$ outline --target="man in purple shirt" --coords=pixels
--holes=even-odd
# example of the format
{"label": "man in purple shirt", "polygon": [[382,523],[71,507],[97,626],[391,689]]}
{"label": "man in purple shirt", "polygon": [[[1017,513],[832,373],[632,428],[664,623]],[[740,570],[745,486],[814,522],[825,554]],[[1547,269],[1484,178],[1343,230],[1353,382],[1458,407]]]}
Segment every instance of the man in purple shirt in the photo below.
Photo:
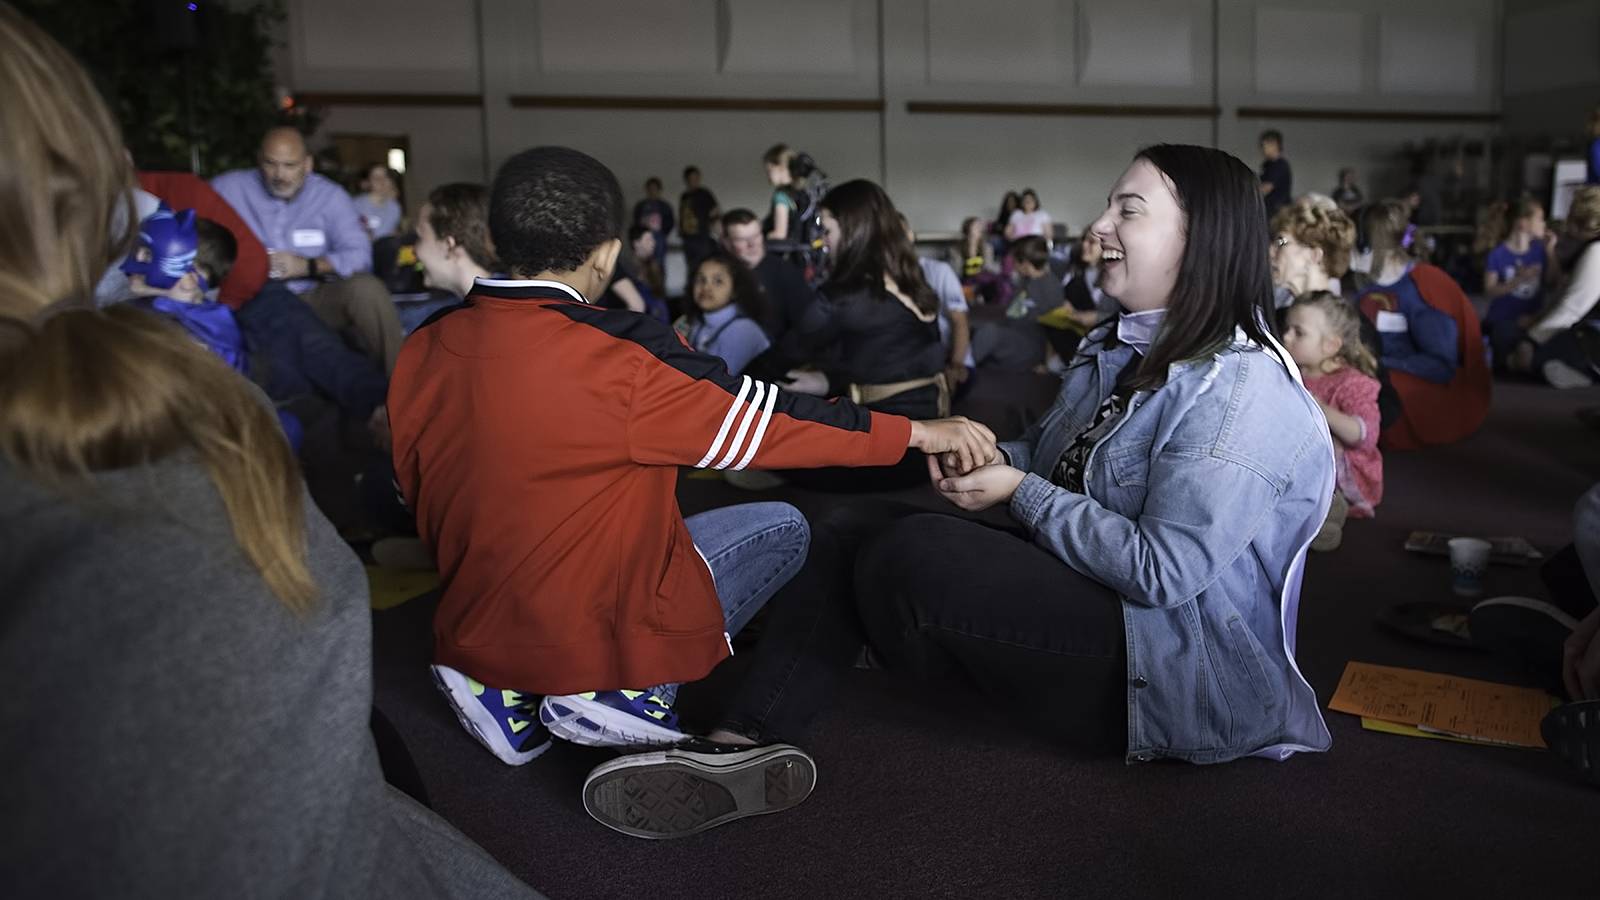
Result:
{"label": "man in purple shirt", "polygon": [[261,145],[258,168],[231,171],[216,177],[210,184],[233,207],[269,251],[269,276],[300,296],[330,327],[346,335],[365,353],[391,372],[402,338],[397,310],[385,286],[371,274],[371,244],[350,196],[333,181],[312,172],[312,158],[298,129],[280,126],[267,132]]}

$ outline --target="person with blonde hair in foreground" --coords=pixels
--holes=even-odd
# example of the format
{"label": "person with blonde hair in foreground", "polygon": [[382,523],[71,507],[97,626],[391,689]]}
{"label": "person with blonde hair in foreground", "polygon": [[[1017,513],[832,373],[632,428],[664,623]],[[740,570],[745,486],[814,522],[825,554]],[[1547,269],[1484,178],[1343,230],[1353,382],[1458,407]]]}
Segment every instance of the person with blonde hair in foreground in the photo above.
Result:
{"label": "person with blonde hair in foreground", "polygon": [[368,723],[372,693],[370,618],[364,569],[309,499],[271,407],[247,382],[177,326],[134,306],[93,307],[94,282],[132,244],[132,174],[116,124],[84,71],[62,48],[8,5],[0,6],[0,288],[0,584],[6,585],[5,620],[0,629],[0,676],[10,686],[0,706],[10,737],[0,751],[6,782],[0,809],[17,827],[0,852],[0,880],[9,896],[217,897],[221,896],[522,898],[537,896],[459,832],[385,783]]}

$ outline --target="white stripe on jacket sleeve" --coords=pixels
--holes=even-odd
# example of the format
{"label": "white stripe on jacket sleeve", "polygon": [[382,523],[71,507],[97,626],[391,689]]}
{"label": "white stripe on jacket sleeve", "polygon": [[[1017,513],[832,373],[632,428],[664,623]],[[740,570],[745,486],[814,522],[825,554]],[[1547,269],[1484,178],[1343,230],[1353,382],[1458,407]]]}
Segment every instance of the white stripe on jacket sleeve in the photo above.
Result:
{"label": "white stripe on jacket sleeve", "polygon": [[758,413],[767,386],[762,382],[758,380],[754,382],[756,390],[743,417],[732,441],[729,446],[726,454],[714,468],[718,469],[726,469],[737,455],[749,431],[752,423]]}
{"label": "white stripe on jacket sleeve", "polygon": [[773,413],[778,389],[776,385],[771,385],[759,424],[752,438],[746,453],[734,467],[735,470],[743,470],[754,457],[762,442]]}
{"label": "white stripe on jacket sleeve", "polygon": [[743,382],[739,393],[732,402],[729,409],[713,442],[705,455],[699,462],[695,464],[695,468],[705,468],[721,449],[740,406],[750,391],[753,381],[749,376],[743,376]]}

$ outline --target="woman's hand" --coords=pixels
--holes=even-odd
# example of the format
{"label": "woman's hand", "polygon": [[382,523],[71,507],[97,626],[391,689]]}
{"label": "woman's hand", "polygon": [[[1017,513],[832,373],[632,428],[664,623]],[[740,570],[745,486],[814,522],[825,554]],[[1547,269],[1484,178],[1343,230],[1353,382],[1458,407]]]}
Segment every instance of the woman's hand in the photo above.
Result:
{"label": "woman's hand", "polygon": [[946,477],[936,460],[930,457],[928,461],[930,477],[935,488],[943,497],[962,509],[973,512],[982,511],[1000,503],[1009,502],[1027,473],[1007,465],[995,464],[982,467],[963,475]]}
{"label": "woman's hand", "polygon": [[943,370],[949,386],[952,391],[968,379],[970,373],[962,361],[951,361]]}
{"label": "woman's hand", "polygon": [[1596,609],[1583,619],[1563,645],[1563,679],[1567,690],[1572,700],[1591,699],[1600,699],[1600,609]]}
{"label": "woman's hand", "polygon": [[783,386],[792,392],[822,397],[827,395],[830,387],[827,377],[823,372],[805,370],[794,370],[787,373],[788,380]]}
{"label": "woman's hand", "polygon": [[[986,426],[959,416],[924,421],[912,420],[909,446],[932,457],[942,455],[948,461],[944,464],[954,472],[965,473],[995,461],[999,455],[995,436]],[[936,468],[939,463],[929,460]]]}

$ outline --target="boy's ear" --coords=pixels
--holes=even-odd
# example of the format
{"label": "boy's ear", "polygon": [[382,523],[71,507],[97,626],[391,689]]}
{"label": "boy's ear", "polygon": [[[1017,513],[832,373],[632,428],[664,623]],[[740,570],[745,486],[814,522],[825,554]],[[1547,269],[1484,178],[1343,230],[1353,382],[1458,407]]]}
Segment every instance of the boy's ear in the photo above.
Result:
{"label": "boy's ear", "polygon": [[590,253],[585,265],[593,270],[596,279],[597,285],[603,287],[610,280],[621,252],[622,242],[619,238],[613,238],[598,246]]}

